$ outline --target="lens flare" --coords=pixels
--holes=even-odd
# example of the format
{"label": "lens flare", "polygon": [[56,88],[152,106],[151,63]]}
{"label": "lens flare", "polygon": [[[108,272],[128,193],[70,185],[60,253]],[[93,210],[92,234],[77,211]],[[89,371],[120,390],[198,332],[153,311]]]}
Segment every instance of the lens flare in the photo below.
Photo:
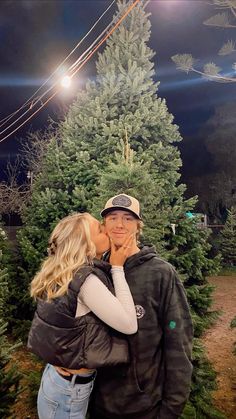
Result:
{"label": "lens flare", "polygon": [[65,88],[69,88],[71,85],[71,80],[70,76],[64,76],[61,81],[61,86]]}

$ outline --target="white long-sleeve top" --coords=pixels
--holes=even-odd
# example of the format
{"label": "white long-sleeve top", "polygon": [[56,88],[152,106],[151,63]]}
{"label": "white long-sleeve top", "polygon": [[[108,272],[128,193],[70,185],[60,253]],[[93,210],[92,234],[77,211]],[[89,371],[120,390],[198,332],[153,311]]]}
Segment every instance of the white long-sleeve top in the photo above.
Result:
{"label": "white long-sleeve top", "polygon": [[128,285],[125,278],[123,267],[117,266],[113,266],[111,271],[115,292],[115,297],[95,274],[91,274],[89,275],[83,284],[79,292],[77,304],[76,317],[79,317],[84,315],[91,311],[103,321],[113,328],[125,334],[132,334],[136,332],[138,327],[137,322],[136,312],[132,296]]}

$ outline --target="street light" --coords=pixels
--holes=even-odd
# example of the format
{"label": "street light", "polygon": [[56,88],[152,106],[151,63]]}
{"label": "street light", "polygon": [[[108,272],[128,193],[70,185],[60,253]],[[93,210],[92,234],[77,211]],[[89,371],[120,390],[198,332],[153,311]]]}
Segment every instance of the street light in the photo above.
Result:
{"label": "street light", "polygon": [[61,80],[61,86],[65,88],[69,88],[71,85],[71,77],[69,76],[64,76]]}

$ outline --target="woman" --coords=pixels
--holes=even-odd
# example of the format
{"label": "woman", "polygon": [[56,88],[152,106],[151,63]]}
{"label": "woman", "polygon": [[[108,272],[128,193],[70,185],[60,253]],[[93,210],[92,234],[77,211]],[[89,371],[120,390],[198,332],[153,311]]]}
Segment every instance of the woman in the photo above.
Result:
{"label": "woman", "polygon": [[122,333],[131,334],[137,332],[137,321],[135,309],[132,297],[124,275],[123,266],[135,237],[130,236],[122,247],[117,251],[112,244],[110,262],[112,266],[111,272],[115,291],[115,297],[112,293],[112,286],[108,274],[111,266],[105,262],[99,261],[102,255],[110,246],[109,240],[99,222],[88,213],[71,215],[61,220],[55,228],[50,238],[48,251],[49,255],[44,262],[41,269],[31,283],[31,296],[37,300],[37,308],[28,339],[28,347],[48,363],[42,377],[38,398],[38,414],[40,419],[65,419],[70,418],[85,419],[90,394],[92,390],[97,367],[111,365],[128,362],[127,342],[119,337],[108,333],[108,326]]}

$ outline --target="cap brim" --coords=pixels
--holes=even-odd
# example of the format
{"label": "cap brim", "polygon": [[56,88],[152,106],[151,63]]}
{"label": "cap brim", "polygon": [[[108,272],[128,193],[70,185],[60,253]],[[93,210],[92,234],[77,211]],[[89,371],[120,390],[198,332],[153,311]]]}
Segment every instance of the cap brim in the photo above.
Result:
{"label": "cap brim", "polygon": [[108,208],[107,208],[101,211],[100,215],[103,217],[107,215],[109,213],[113,211],[120,210],[127,211],[129,212],[137,218],[137,219],[142,220],[141,217],[136,214],[136,213],[129,209],[125,207],[118,206],[114,207],[115,206]]}

